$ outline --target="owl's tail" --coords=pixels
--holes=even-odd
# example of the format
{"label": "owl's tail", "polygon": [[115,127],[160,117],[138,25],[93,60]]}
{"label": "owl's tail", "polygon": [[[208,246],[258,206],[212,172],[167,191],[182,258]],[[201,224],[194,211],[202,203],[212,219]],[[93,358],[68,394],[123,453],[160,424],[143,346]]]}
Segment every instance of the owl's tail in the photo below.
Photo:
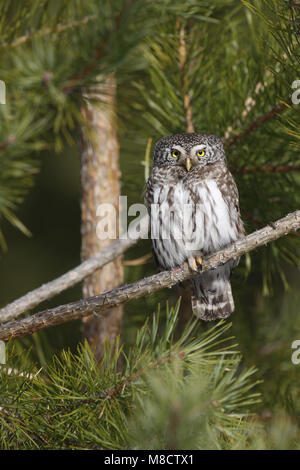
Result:
{"label": "owl's tail", "polygon": [[228,277],[224,276],[224,272],[216,270],[213,272],[207,272],[192,280],[192,289],[193,293],[191,298],[192,302],[192,309],[195,316],[207,321],[214,320],[218,318],[227,318],[234,310],[234,304],[230,281]]}

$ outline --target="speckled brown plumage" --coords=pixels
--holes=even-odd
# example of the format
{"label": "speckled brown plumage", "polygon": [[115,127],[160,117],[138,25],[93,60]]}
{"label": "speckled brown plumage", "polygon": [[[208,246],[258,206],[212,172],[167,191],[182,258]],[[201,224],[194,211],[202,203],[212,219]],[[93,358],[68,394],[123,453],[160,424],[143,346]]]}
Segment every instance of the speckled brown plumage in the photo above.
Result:
{"label": "speckled brown plumage", "polygon": [[[244,236],[245,233],[239,210],[238,190],[231,174],[228,169],[224,150],[221,140],[215,136],[203,133],[193,133],[191,134],[180,134],[160,139],[155,146],[152,174],[147,182],[145,198],[151,218],[151,234],[155,258],[160,269],[171,269],[182,264],[186,261],[193,264],[193,259],[210,254]],[[231,291],[230,273],[239,260],[234,260],[212,271],[200,274],[190,281],[192,288],[192,307],[195,315],[206,320],[228,317],[235,309]]]}

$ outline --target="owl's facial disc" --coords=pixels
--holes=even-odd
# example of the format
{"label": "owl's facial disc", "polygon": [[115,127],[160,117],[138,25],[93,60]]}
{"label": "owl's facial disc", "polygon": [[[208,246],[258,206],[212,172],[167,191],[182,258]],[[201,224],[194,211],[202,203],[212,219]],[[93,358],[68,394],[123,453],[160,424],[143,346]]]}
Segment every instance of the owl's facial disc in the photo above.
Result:
{"label": "owl's facial disc", "polygon": [[160,139],[156,144],[155,149],[153,166],[165,166],[180,167],[189,173],[195,168],[202,168],[217,162],[222,163],[226,165],[226,159],[222,141],[217,137],[213,135],[204,133],[188,133],[184,134],[176,134],[172,136],[167,136]]}

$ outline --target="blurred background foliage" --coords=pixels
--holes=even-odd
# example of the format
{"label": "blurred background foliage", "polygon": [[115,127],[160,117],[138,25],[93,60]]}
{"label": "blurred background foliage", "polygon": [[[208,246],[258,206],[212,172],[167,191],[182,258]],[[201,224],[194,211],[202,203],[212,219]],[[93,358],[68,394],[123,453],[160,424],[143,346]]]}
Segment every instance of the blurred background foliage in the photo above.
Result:
{"label": "blurred background foliage", "polygon": [[[56,277],[80,262],[80,159],[77,128],[82,124],[80,109],[84,87],[98,83],[99,77],[114,73],[118,82],[117,99],[122,195],[128,195],[128,205],[142,201],[145,181],[145,155],[147,144],[162,136],[185,131],[187,127],[185,96],[189,95],[194,129],[225,137],[228,160],[239,187],[241,211],[248,233],[299,208],[299,173],[295,171],[260,171],[259,166],[286,167],[299,165],[299,106],[290,104],[293,80],[299,79],[300,4],[296,1],[240,0],[164,2],[114,0],[110,1],[19,1],[1,2],[0,35],[0,79],[6,82],[7,105],[0,105],[0,205],[1,279],[0,304],[4,305],[30,290]],[[261,400],[254,408],[258,421],[266,426],[269,442],[258,436],[253,447],[281,447],[279,435],[286,434],[286,447],[294,447],[299,431],[300,398],[299,393],[300,367],[291,363],[292,341],[300,339],[299,292],[299,237],[296,233],[243,258],[232,279],[236,310],[232,317],[232,332],[237,339],[243,358],[236,366],[239,372],[255,365]],[[19,353],[30,349],[29,360],[45,367],[55,353],[68,348],[74,352],[82,339],[79,321],[49,329],[14,342],[14,348]],[[166,299],[172,304],[176,303],[177,291],[163,291],[125,305],[123,336],[125,352],[136,345],[137,331],[160,302],[163,311]],[[160,423],[153,419],[165,405],[167,397],[161,396],[154,402],[150,395],[141,405],[140,416],[147,413],[159,441]],[[131,282],[156,271],[152,260],[141,266],[125,266],[125,282]],[[54,306],[82,297],[79,285],[41,306]],[[284,111],[244,135],[250,125],[282,102],[287,103]],[[127,436],[119,445],[135,441],[139,447],[147,444],[137,436],[148,436],[137,415],[131,438]],[[151,241],[142,241],[125,254],[125,261],[134,259],[151,252]],[[170,384],[173,370],[164,377],[151,377],[152,394]],[[185,29],[186,62],[180,60],[180,27]],[[188,400],[197,401],[197,388],[200,382],[196,380],[187,392]],[[200,334],[204,334],[213,325],[200,323]],[[237,439],[234,445],[246,448],[249,444]],[[181,390],[174,399],[186,400]],[[208,437],[204,447],[216,442]]]}

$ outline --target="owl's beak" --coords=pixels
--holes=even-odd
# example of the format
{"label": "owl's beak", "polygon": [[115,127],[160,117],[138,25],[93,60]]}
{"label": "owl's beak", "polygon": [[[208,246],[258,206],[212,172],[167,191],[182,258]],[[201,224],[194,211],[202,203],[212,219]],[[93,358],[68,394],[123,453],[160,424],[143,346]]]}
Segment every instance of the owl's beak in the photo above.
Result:
{"label": "owl's beak", "polygon": [[188,171],[190,170],[192,166],[191,160],[188,156],[185,161],[185,166],[187,171]]}

